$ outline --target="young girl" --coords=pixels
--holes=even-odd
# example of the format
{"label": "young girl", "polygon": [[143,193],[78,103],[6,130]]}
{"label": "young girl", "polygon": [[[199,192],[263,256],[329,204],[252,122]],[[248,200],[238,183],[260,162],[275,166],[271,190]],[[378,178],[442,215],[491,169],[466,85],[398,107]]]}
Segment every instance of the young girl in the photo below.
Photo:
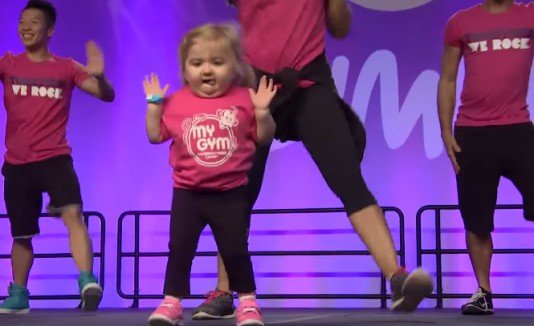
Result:
{"label": "young girl", "polygon": [[147,134],[150,142],[156,144],[172,139],[170,150],[170,163],[174,170],[173,174],[174,186],[170,231],[169,255],[164,288],[165,299],[149,318],[150,325],[179,325],[183,319],[181,298],[190,294],[190,271],[200,235],[206,224],[210,226],[223,260],[228,270],[230,286],[239,295],[239,304],[236,314],[237,325],[263,325],[261,314],[255,299],[255,281],[247,243],[248,213],[249,208],[246,189],[247,177],[257,145],[267,144],[273,139],[275,124],[268,107],[276,91],[272,81],[262,76],[257,92],[247,88],[252,85],[253,77],[250,68],[243,63],[238,35],[232,27],[208,24],[192,30],[184,37],[179,50],[181,68],[185,87],[165,98],[168,86],[161,87],[157,75],[146,76],[143,84],[148,104],[146,119]]}

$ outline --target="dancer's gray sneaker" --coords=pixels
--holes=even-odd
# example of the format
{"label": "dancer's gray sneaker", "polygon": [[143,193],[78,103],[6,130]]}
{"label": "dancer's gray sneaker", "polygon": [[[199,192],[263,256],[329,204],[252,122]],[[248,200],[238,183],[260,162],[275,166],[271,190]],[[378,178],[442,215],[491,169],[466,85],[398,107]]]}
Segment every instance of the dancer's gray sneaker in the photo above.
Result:
{"label": "dancer's gray sneaker", "polygon": [[494,313],[493,308],[492,297],[491,293],[479,287],[466,304],[461,307],[462,314],[467,315],[490,315]]}
{"label": "dancer's gray sneaker", "polygon": [[413,312],[418,306],[424,298],[431,294],[433,290],[433,283],[429,273],[419,267],[408,274],[403,268],[393,275],[390,281],[391,285],[392,298],[393,304],[391,310],[399,312]]}
{"label": "dancer's gray sneaker", "polygon": [[235,307],[233,303],[233,296],[228,293],[216,290],[217,291],[211,291],[206,295],[206,299],[193,313],[192,319],[196,320],[217,319],[230,319],[235,317]]}

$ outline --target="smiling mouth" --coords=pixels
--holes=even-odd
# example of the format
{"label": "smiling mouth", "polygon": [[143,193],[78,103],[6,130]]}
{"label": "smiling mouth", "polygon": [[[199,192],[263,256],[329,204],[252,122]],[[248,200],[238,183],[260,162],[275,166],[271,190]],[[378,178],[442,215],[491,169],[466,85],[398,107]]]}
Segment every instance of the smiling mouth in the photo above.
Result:
{"label": "smiling mouth", "polygon": [[32,40],[34,37],[34,35],[32,34],[22,33],[21,36],[22,40],[29,41],[27,40]]}

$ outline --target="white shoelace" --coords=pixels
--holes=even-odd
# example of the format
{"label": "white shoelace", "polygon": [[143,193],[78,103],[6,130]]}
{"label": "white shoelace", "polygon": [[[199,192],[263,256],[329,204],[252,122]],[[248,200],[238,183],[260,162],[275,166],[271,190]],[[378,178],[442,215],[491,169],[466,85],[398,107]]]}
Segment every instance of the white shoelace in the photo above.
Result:
{"label": "white shoelace", "polygon": [[485,294],[483,293],[481,289],[479,289],[471,296],[470,301],[470,302],[474,302],[481,298],[483,298]]}

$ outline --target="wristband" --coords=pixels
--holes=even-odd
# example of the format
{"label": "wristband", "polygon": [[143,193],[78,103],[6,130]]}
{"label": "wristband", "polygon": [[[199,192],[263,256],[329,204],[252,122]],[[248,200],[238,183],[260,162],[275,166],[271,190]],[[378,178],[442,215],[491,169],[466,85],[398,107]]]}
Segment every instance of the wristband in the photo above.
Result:
{"label": "wristband", "polygon": [[148,94],[146,98],[146,102],[149,104],[162,104],[164,99],[164,97],[160,95],[154,94]]}

